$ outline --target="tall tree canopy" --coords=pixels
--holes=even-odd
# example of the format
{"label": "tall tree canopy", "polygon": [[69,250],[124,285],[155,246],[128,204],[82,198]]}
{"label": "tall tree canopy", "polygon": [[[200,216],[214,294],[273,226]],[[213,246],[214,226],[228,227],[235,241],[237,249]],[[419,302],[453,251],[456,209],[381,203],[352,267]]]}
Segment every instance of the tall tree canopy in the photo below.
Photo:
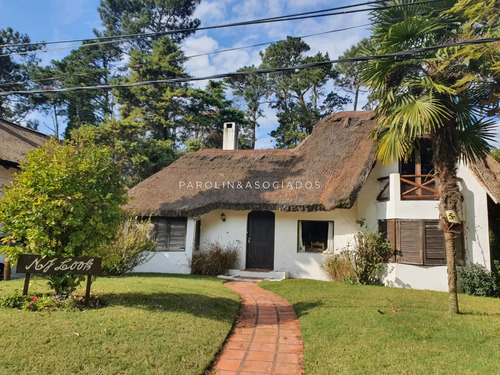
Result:
{"label": "tall tree canopy", "polygon": [[[105,29],[105,35],[123,35],[145,33],[160,33],[180,29],[195,29],[200,25],[200,21],[192,16],[201,0],[101,0],[98,10]],[[130,42],[132,46],[147,50],[152,49],[153,41],[159,37],[153,37],[150,39],[143,38]],[[195,31],[176,33],[171,35],[172,40],[179,42],[194,32]]]}
{"label": "tall tree canopy", "polygon": [[[338,74],[336,80],[336,84],[342,89],[353,96],[353,110],[357,112],[358,108],[359,97],[363,83],[362,78],[362,73],[366,66],[367,62],[347,62],[343,63],[340,63],[335,66],[335,70]],[[370,55],[370,39],[363,39],[361,42],[344,52],[338,59],[343,59]]]}
{"label": "tall tree canopy", "polygon": [[[290,148],[295,146],[311,133],[313,127],[322,115],[327,112],[341,109],[349,100],[333,92],[326,95],[325,88],[327,83],[337,76],[330,64],[298,71],[276,72],[265,75],[253,75],[238,77],[232,77],[228,81],[234,95],[246,103],[246,117],[253,146],[255,145],[255,134],[259,118],[263,116],[261,104],[264,102],[277,111],[278,123],[277,129],[271,132],[271,136],[275,138],[277,148]],[[262,60],[259,69],[274,68],[284,68],[299,65],[330,60],[328,54],[318,53],[312,56],[307,55],[311,47],[301,39],[288,36],[286,40],[280,41],[273,44],[260,54]],[[241,68],[240,71],[255,70],[254,66]]]}
{"label": "tall tree canopy", "polygon": [[[434,171],[440,198],[439,207],[441,227],[445,235],[446,252],[450,298],[449,310],[458,314],[454,236],[458,228],[446,220],[445,210],[460,211],[463,198],[458,185],[457,164],[461,160],[471,163],[485,156],[489,149],[494,121],[487,116],[498,115],[498,103],[500,87],[500,54],[497,43],[455,48],[446,48],[431,52],[413,55],[408,58],[388,58],[370,61],[363,76],[364,84],[368,85],[380,102],[376,109],[379,124],[374,135],[379,145],[379,160],[388,163],[410,157],[420,137],[430,137],[432,142]],[[373,24],[371,42],[377,54],[387,54],[410,49],[466,40],[485,38],[499,33],[499,17],[500,9],[494,1],[450,0],[437,3],[418,4],[418,0],[390,0],[377,5],[382,8],[373,12],[372,17]],[[414,4],[409,6],[386,9],[381,7],[400,4]],[[443,11],[443,7],[452,9]]]}
{"label": "tall tree canopy", "polygon": [[[29,66],[37,64],[38,60],[32,55],[23,55],[19,56],[13,55],[8,56],[0,56],[0,91],[6,91],[23,90],[28,88],[29,82]],[[16,122],[22,120],[32,108],[28,97],[20,95],[0,96],[0,118]],[[0,55],[31,51],[39,49],[42,45],[18,46],[3,46],[3,45],[31,43],[31,41],[28,35],[19,33],[10,28],[0,29]]]}
{"label": "tall tree canopy", "polygon": [[[261,75],[244,75],[240,76],[235,76],[226,80],[229,86],[233,91],[233,95],[235,96],[244,102],[246,107],[245,113],[246,125],[246,132],[249,139],[251,149],[255,149],[257,128],[259,125],[258,120],[264,116],[261,104],[266,94],[267,87],[265,77]],[[239,72],[256,70],[257,69],[254,65],[241,68],[237,71]]]}
{"label": "tall tree canopy", "polygon": [[[327,65],[321,67],[308,69],[295,72],[286,72],[270,73],[267,78],[266,90],[267,89],[266,97],[272,100],[272,106],[278,110],[278,128],[270,134],[276,139],[277,146],[286,148],[295,146],[308,135],[319,118],[319,112],[320,98],[323,94],[322,89],[328,80],[333,77],[334,73],[331,66]],[[309,45],[299,38],[287,37],[285,41],[280,41],[269,46],[261,55],[262,61],[261,68],[280,68],[309,63],[329,60],[328,54],[324,55],[319,53],[313,56],[305,56],[310,49]]]}

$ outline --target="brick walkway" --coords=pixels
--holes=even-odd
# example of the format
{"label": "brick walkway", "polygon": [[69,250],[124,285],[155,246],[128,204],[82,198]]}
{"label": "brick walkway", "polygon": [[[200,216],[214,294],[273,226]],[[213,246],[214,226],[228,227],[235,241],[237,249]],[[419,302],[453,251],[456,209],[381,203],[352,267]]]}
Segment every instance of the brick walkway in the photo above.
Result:
{"label": "brick walkway", "polygon": [[211,374],[224,375],[276,374],[297,375],[303,374],[303,345],[301,337],[299,322],[291,305],[283,298],[260,288],[255,283],[241,282],[229,282],[225,285],[239,294],[242,299],[242,303],[239,317],[233,332],[230,336]]}

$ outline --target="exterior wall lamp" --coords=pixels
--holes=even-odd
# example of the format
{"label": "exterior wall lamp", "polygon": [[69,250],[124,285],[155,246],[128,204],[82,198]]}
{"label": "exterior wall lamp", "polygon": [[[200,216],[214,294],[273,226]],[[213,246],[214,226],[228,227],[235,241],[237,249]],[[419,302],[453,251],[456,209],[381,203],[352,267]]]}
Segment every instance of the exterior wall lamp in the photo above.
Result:
{"label": "exterior wall lamp", "polygon": [[224,213],[222,213],[221,215],[221,219],[224,223],[226,221],[226,217]]}

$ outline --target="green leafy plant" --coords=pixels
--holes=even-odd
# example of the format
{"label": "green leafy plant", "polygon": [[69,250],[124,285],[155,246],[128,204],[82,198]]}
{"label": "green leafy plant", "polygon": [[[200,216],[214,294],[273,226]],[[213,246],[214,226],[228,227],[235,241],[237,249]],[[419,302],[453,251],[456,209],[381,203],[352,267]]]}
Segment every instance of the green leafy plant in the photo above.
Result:
{"label": "green leafy plant", "polygon": [[12,294],[5,296],[1,297],[0,300],[0,307],[14,308],[18,309],[22,307],[25,299],[25,297],[21,295],[20,294],[18,290],[15,290]]}
{"label": "green leafy plant", "polygon": [[229,243],[225,246],[216,241],[209,241],[199,250],[193,252],[193,255],[190,261],[191,273],[201,275],[211,275],[213,276],[225,274],[227,270],[237,268],[239,261],[238,253],[241,248],[239,241]]}
{"label": "green leafy plant", "polygon": [[40,296],[32,295],[24,296],[20,295],[18,290],[15,290],[11,295],[5,296],[0,299],[0,307],[28,310],[29,311],[47,311],[70,310],[78,309],[77,302],[71,294],[61,295],[44,295]]}
{"label": "green leafy plant", "polygon": [[321,264],[321,268],[327,276],[329,280],[336,282],[345,282],[352,279],[356,280],[356,275],[352,266],[349,258],[342,254],[336,254],[332,255],[327,255]]}
{"label": "green leafy plant", "polygon": [[[20,164],[21,171],[15,175],[12,184],[3,190],[5,195],[0,202],[0,221],[3,225],[3,232],[8,234],[2,241],[11,244],[22,244],[15,246],[6,246],[4,250],[9,261],[15,263],[21,253],[36,254],[46,257],[61,256],[65,257],[92,256],[100,256],[103,244],[112,241],[123,217],[121,206],[126,202],[126,192],[123,180],[109,150],[95,145],[90,140],[82,138],[77,141],[61,143],[55,140],[48,141],[45,146],[31,151],[27,155],[27,160]],[[53,287],[76,286],[77,277],[70,281],[67,276],[64,283],[56,278],[51,278]]]}
{"label": "green leafy plant", "polygon": [[500,296],[500,287],[498,277],[494,272],[487,271],[484,267],[478,264],[468,264],[460,270],[460,274],[462,282],[462,286],[466,294],[477,296],[496,297]]}
{"label": "green leafy plant", "polygon": [[67,273],[63,275],[48,275],[44,277],[48,280],[48,285],[54,290],[56,294],[61,296],[66,297],[73,294],[74,290],[85,280],[85,276],[81,275],[74,275],[71,273]]}
{"label": "green leafy plant", "polygon": [[124,223],[117,233],[116,240],[110,244],[105,246],[103,264],[103,270],[106,274],[113,275],[120,275],[131,271],[136,267],[148,261],[153,256],[150,252],[154,251],[157,241],[151,238],[151,230],[152,224],[150,219],[145,220],[141,220],[137,217],[130,216]]}
{"label": "green leafy plant", "polygon": [[380,284],[380,273],[385,267],[385,261],[392,251],[391,246],[384,238],[383,234],[379,232],[373,232],[368,229],[365,223],[365,219],[359,219],[356,222],[360,228],[354,236],[354,241],[353,245],[348,247],[342,251],[342,255],[349,259],[355,274],[357,282],[361,284]]}

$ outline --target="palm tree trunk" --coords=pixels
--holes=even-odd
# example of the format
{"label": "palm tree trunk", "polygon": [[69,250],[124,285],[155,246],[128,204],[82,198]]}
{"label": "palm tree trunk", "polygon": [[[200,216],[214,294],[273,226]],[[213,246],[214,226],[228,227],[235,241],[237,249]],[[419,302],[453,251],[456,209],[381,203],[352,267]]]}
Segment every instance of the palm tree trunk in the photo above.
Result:
{"label": "palm tree trunk", "polygon": [[440,199],[439,208],[441,228],[444,232],[446,256],[448,278],[449,300],[449,312],[459,314],[457,291],[457,275],[455,258],[456,252],[454,237],[453,225],[448,222],[446,218],[446,211],[449,210],[457,211],[463,198],[458,185],[457,170],[458,154],[458,150],[455,143],[456,137],[453,136],[453,128],[450,126],[444,126],[435,132],[433,139],[435,176]]}
{"label": "palm tree trunk", "polygon": [[457,290],[457,277],[455,257],[456,252],[455,248],[454,233],[445,230],[444,233],[446,254],[447,266],[448,281],[449,295],[449,312],[457,314],[459,313],[458,299]]}

